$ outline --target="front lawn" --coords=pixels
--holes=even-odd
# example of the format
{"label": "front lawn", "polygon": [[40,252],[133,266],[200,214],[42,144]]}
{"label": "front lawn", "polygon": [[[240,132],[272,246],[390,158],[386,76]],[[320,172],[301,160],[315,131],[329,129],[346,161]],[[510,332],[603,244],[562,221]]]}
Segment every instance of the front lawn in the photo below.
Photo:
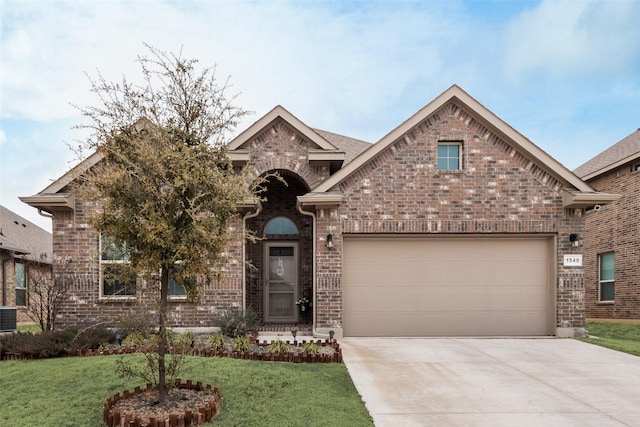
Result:
{"label": "front lawn", "polygon": [[583,339],[583,341],[597,345],[639,356],[640,356],[640,323],[602,322],[591,321],[586,323],[586,328],[590,337]]}
{"label": "front lawn", "polygon": [[[374,426],[372,421],[343,364],[297,364],[282,362],[267,362],[219,358],[189,357],[182,378],[200,381],[221,388],[224,397],[222,411],[210,425],[231,426],[271,425],[276,426]],[[117,359],[123,357],[138,357],[135,355],[61,358],[32,361],[0,361],[0,425],[76,427],[102,425],[102,406],[106,397],[141,384],[132,380],[123,380],[114,375]]]}

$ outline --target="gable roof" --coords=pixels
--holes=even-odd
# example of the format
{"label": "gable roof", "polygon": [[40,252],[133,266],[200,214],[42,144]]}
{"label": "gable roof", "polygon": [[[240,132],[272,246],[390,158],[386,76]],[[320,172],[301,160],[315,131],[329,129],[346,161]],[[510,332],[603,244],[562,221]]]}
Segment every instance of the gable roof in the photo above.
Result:
{"label": "gable roof", "polygon": [[629,162],[636,160],[640,160],[640,129],[637,130],[575,169],[574,173],[578,176],[585,180],[589,180]]}
{"label": "gable roof", "polygon": [[239,149],[241,146],[263,130],[277,118],[281,118],[288,123],[310,141],[316,145],[321,149],[326,150],[337,150],[337,148],[315,131],[309,127],[288,111],[282,106],[278,105],[245,130],[231,141],[227,147],[230,152]]}
{"label": "gable roof", "polygon": [[5,250],[29,260],[41,262],[40,255],[46,254],[46,263],[51,263],[52,257],[52,234],[34,224],[10,210],[0,205],[0,250]]}
{"label": "gable roof", "polygon": [[283,107],[278,105],[236,137],[227,145],[228,153],[229,158],[235,163],[247,163],[250,159],[249,147],[244,146],[257,135],[263,132],[269,126],[278,120],[282,120],[290,126],[300,135],[316,147],[308,149],[309,162],[330,162],[334,164],[338,167],[342,165],[345,159],[345,152],[331,143],[316,131],[305,124]]}
{"label": "gable roof", "polygon": [[385,136],[348,165],[333,175],[316,188],[313,192],[324,192],[333,188],[386,148],[392,144],[448,102],[453,102],[472,114],[475,118],[488,128],[513,145],[521,152],[532,160],[538,163],[567,186],[571,187],[584,192],[595,192],[592,188],[553,158],[486,108],[457,85],[453,85],[416,113]]}

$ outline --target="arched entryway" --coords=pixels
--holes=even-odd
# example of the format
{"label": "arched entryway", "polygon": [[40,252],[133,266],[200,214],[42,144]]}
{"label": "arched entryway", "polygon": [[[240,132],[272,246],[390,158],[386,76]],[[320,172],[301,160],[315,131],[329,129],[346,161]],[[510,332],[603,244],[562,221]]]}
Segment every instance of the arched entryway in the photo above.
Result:
{"label": "arched entryway", "polygon": [[279,170],[275,171],[280,178],[270,177],[264,186],[262,209],[257,216],[246,220],[246,228],[255,233],[259,240],[254,243],[247,243],[246,254],[247,267],[246,282],[246,305],[256,311],[263,323],[311,323],[311,310],[302,311],[296,302],[303,298],[312,301],[313,275],[312,259],[313,243],[313,226],[311,217],[301,214],[297,208],[297,197],[310,191],[303,180],[290,171]]}

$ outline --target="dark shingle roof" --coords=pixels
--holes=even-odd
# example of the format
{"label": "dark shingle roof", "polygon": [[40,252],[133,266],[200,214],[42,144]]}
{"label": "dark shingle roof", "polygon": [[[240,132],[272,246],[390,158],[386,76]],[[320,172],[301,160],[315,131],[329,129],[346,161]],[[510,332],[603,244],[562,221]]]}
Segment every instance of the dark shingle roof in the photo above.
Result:
{"label": "dark shingle roof", "polygon": [[24,258],[35,261],[41,261],[40,254],[46,254],[46,263],[52,263],[52,234],[46,231],[17,214],[0,205],[0,250],[5,250],[13,252],[17,255],[24,255]]}
{"label": "dark shingle roof", "polygon": [[348,164],[352,160],[372,145],[367,142],[326,131],[317,129],[312,129],[317,133],[337,148],[341,150],[345,151],[345,158],[344,165]]}
{"label": "dark shingle roof", "polygon": [[621,162],[625,163],[636,159],[640,159],[640,129],[631,134],[612,146],[605,150],[574,170],[574,173],[581,178],[585,178],[590,179],[615,167]]}

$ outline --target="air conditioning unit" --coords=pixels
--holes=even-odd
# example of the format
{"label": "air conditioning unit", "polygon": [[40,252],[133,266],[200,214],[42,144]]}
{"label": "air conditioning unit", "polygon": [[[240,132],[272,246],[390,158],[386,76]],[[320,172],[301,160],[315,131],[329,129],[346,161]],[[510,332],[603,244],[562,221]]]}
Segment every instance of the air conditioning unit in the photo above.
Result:
{"label": "air conditioning unit", "polygon": [[16,308],[12,307],[0,306],[0,331],[15,331],[17,326],[16,317]]}

